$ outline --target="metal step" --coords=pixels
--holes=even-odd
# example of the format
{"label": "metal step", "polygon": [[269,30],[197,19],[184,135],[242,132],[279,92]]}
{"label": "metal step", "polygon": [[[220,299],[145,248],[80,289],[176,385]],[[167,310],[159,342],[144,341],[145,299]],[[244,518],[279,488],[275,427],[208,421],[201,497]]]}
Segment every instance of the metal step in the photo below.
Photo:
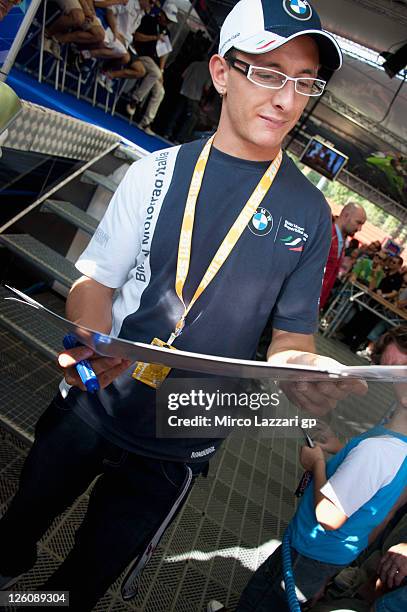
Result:
{"label": "metal step", "polygon": [[114,155],[116,158],[123,159],[132,163],[146,156],[148,153],[140,147],[135,148],[131,148],[123,145],[121,145],[115,150]]}
{"label": "metal step", "polygon": [[[4,287],[0,287],[0,324],[12,332],[46,357],[54,360],[57,353],[61,351],[62,347],[62,331],[50,319],[45,326],[43,318],[34,316],[31,308],[16,305],[14,301],[5,299],[14,295]],[[59,314],[63,314],[63,308],[59,307],[52,303],[48,303],[41,295],[34,298],[39,301],[52,310]],[[59,300],[62,306],[63,301]]]}
{"label": "metal step", "polygon": [[81,182],[89,183],[102,186],[113,193],[117,190],[118,184],[113,180],[99,173],[95,172],[91,170],[86,170],[81,177]]}
{"label": "metal step", "polygon": [[48,276],[60,282],[68,288],[81,276],[72,263],[52,249],[31,236],[26,234],[0,234],[0,243],[38,268]]}
{"label": "metal step", "polygon": [[41,208],[42,211],[55,213],[56,214],[68,222],[89,234],[93,235],[96,230],[98,225],[98,221],[81,209],[69,202],[50,199],[45,201]]}

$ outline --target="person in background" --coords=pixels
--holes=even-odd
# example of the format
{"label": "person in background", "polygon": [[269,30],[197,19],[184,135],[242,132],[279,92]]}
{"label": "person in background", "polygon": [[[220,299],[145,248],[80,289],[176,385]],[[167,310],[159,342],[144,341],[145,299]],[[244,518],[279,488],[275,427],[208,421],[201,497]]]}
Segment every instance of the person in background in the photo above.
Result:
{"label": "person in background", "polygon": [[358,240],[355,238],[351,238],[348,243],[348,244],[345,248],[344,252],[344,256],[349,256],[355,249],[359,249],[360,245],[359,240]]}
{"label": "person in background", "polygon": [[355,248],[347,255],[345,254],[341,261],[340,268],[338,274],[338,278],[342,283],[348,280],[351,274],[358,259],[360,252],[359,248]]}
{"label": "person in background", "polygon": [[114,59],[122,61],[126,56],[126,49],[120,40],[112,37],[109,24],[106,17],[106,9],[119,5],[127,6],[128,0],[87,0],[89,9],[89,15],[88,20],[99,26],[99,33],[103,30],[103,36],[98,36],[98,41],[94,42],[81,35],[72,41],[67,38],[64,42],[73,42],[70,49],[75,56],[75,66],[85,82],[97,63],[97,59],[112,60]]}
{"label": "person in background", "polygon": [[[397,544],[390,546],[384,554],[379,564],[377,571],[379,579],[377,586],[383,593],[373,604],[372,612],[400,612],[407,609],[407,518],[406,514],[407,510],[407,505],[404,508],[405,517],[400,522],[401,524],[396,526],[395,531],[403,531],[404,540]],[[391,533],[393,539],[399,533]]]}
{"label": "person in background", "polygon": [[[382,319],[377,316],[373,310],[367,310],[363,307],[340,330],[345,342],[349,345],[352,351],[363,357],[368,358],[368,353],[365,354],[366,338],[370,341],[376,340],[388,326],[388,324],[383,327]],[[399,256],[388,256],[386,262],[386,273],[375,291],[380,297],[390,302],[394,301],[397,297],[402,284],[403,277],[400,271],[403,264],[403,259]],[[373,330],[377,324],[378,327],[374,334]],[[369,299],[374,305],[374,297]]]}
{"label": "person in background", "polygon": [[403,260],[401,256],[390,256],[387,261],[388,272],[387,273],[378,285],[376,292],[383,298],[389,301],[396,299],[403,282],[403,276],[401,272],[401,269],[403,265]]}
{"label": "person in background", "polygon": [[103,42],[105,34],[104,30],[99,18],[96,16],[92,0],[56,0],[63,14],[59,17],[49,26],[45,29],[44,44],[44,51],[53,55],[60,60],[62,60],[60,44],[76,43],[82,45],[97,45]]}
{"label": "person in background", "polygon": [[344,281],[348,276],[353,267],[354,264],[360,253],[360,243],[356,238],[352,238],[345,247],[338,274],[338,280]]}
{"label": "person in background", "polygon": [[353,282],[358,281],[368,286],[370,290],[374,290],[378,286],[385,276],[385,270],[388,259],[388,257],[384,251],[380,250],[381,251],[375,252],[373,256],[368,256],[367,253],[363,253],[361,257],[359,257],[353,267],[350,279]]}
{"label": "person in background", "polygon": [[404,272],[403,275],[402,285],[397,298],[396,304],[398,308],[403,309],[407,308],[407,272]]}
{"label": "person in background", "polygon": [[155,43],[155,46],[159,40],[163,40],[163,34],[159,33],[145,35],[139,34],[140,29],[143,29],[143,24],[150,21],[150,20],[157,24],[157,16],[146,14],[141,21],[137,31],[133,35],[133,39],[128,48],[128,56],[122,61],[120,65],[111,65],[109,68],[107,65],[104,73],[106,81],[111,85],[113,80],[118,78],[127,79],[143,79],[147,74],[147,70],[145,64],[142,62],[137,49],[136,42],[140,37],[143,37],[144,42]]}
{"label": "person in background", "polygon": [[[163,82],[163,76],[170,48],[170,40],[168,28],[169,23],[177,23],[177,5],[172,2],[166,2],[157,16],[145,16],[134,36],[135,46],[139,56],[139,60],[144,67],[146,73],[142,81],[131,93],[132,100],[126,107],[128,114],[133,116],[138,106],[143,104],[150,96],[142,118],[138,125],[147,133],[154,134],[151,127],[165,94]],[[159,43],[166,43],[168,52],[161,52]],[[116,76],[113,72],[110,76]]]}
{"label": "person in background", "polygon": [[183,81],[177,106],[168,123],[164,137],[177,142],[187,142],[191,137],[199,116],[200,101],[205,91],[209,89],[211,82],[207,59],[192,62],[185,70],[182,75]]}
{"label": "person in background", "polygon": [[0,21],[2,21],[14,7],[22,2],[22,0],[0,0]]}
{"label": "person in background", "polygon": [[[106,8],[106,22],[108,26],[104,34],[104,40],[94,48],[89,47],[81,52],[82,64],[79,69],[86,68],[86,62],[91,62],[96,58],[108,60],[114,60],[113,68],[110,62],[99,73],[97,79],[99,84],[106,89],[109,93],[113,93],[113,83],[110,72],[118,64],[120,68],[124,66],[131,66],[133,74],[136,70],[140,78],[145,74],[144,68],[131,46],[134,32],[139,26],[144,15],[150,11],[154,0],[127,0],[123,3],[115,3]],[[94,5],[99,9],[104,6],[97,0]]]}
{"label": "person in background", "polygon": [[[368,551],[357,560],[357,564],[343,570],[334,578],[334,589],[329,589],[326,597],[312,609],[316,612],[330,612],[336,610],[346,610],[350,612],[400,612],[407,609],[407,494],[406,487],[404,494],[381,527]],[[390,329],[374,343],[371,358],[373,364],[407,366],[407,325],[405,324]],[[394,384],[396,402],[390,407],[380,425],[389,425],[390,420],[396,415],[400,405],[407,407],[406,384]],[[332,432],[326,433],[324,441],[320,444],[327,452],[337,453],[345,446]]]}
{"label": "person in background", "polygon": [[320,300],[320,309],[324,310],[328,302],[333,287],[337,278],[342,258],[344,253],[345,241],[348,236],[353,236],[356,232],[360,231],[366,221],[366,213],[361,205],[351,202],[344,206],[339,215],[333,222],[332,227],[332,239],[326,267],[324,275]]}
{"label": "person in background", "polygon": [[380,535],[364,554],[360,556],[355,563],[347,567],[334,577],[333,582],[329,585],[323,598],[312,608],[312,612],[401,612],[407,609],[407,514],[406,493],[403,497],[404,504],[399,510],[395,510],[395,515]]}
{"label": "person in background", "polygon": [[[370,361],[374,343],[388,330],[392,327],[390,323],[382,319],[378,320],[369,313],[365,313],[363,320],[363,325],[365,325],[368,320],[374,327],[367,333],[367,345],[356,351],[356,355]],[[383,280],[388,272],[388,263],[393,261],[392,257],[386,255],[383,250],[373,256],[373,260],[370,274],[369,287],[370,290],[374,290],[381,285],[382,280]],[[359,337],[362,342],[363,339],[363,333]],[[362,318],[361,313],[357,317]],[[356,327],[358,324],[358,318],[356,321]]]}

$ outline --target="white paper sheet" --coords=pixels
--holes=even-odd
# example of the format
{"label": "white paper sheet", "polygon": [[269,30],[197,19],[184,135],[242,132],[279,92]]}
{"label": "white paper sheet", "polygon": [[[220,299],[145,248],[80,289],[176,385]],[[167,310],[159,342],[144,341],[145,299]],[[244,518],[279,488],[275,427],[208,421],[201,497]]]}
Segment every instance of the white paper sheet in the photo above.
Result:
{"label": "white paper sheet", "polygon": [[238,378],[269,378],[273,380],[297,380],[308,381],[325,380],[335,378],[358,378],[383,382],[407,382],[407,366],[346,366],[339,364],[337,368],[327,369],[319,369],[314,367],[290,364],[272,365],[265,362],[242,360],[188,352],[180,350],[175,351],[142,343],[115,338],[81,326],[76,325],[53,312],[22,292],[14,288],[6,286],[15,295],[4,299],[13,300],[17,308],[33,308],[33,314],[52,321],[61,328],[61,351],[63,335],[69,332],[74,333],[79,341],[99,354],[109,356],[129,359],[134,362],[139,361],[162,364],[174,368],[213,375]]}
{"label": "white paper sheet", "polygon": [[171,42],[168,36],[169,35],[164,35],[163,39],[159,39],[156,44],[156,51],[157,55],[159,58],[165,55],[167,55],[172,51],[172,47]]}

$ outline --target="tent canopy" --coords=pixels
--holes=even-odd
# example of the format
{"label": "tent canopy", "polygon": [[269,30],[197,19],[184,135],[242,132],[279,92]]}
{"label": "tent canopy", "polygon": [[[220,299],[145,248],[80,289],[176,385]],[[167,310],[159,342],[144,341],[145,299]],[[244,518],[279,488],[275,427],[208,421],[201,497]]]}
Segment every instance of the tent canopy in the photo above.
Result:
{"label": "tent canopy", "polygon": [[[305,127],[306,132],[323,136],[350,156],[349,170],[388,196],[407,211],[407,165],[406,167],[406,190],[395,189],[384,173],[366,164],[366,159],[373,152],[407,155],[407,87],[400,78],[389,79],[385,71],[346,54],[343,69],[335,74],[329,82],[328,92],[315,109]],[[311,4],[316,8],[321,18],[324,29],[374,51],[373,60],[383,51],[394,52],[407,42],[407,0],[311,0]],[[195,6],[205,24],[215,37],[220,25],[236,1],[232,0],[197,0]]]}

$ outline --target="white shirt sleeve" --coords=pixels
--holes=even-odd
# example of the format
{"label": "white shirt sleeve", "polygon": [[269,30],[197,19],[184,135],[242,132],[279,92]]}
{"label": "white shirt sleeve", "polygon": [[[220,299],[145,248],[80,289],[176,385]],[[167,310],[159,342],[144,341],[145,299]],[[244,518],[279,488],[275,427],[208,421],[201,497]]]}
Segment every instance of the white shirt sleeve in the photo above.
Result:
{"label": "white shirt sleeve", "polygon": [[142,246],[142,234],[147,205],[147,200],[145,186],[149,184],[149,158],[147,157],[132,164],[112,197],[107,210],[90,242],[76,263],[76,268],[84,275],[93,279],[110,288],[120,288],[127,279],[129,272],[134,266]]}
{"label": "white shirt sleeve", "polygon": [[348,453],[345,459],[328,481],[321,489],[321,493],[326,497],[348,517],[353,514],[372,498],[382,488],[391,482],[396,475],[406,457],[406,445],[403,441],[393,437],[366,438]]}

